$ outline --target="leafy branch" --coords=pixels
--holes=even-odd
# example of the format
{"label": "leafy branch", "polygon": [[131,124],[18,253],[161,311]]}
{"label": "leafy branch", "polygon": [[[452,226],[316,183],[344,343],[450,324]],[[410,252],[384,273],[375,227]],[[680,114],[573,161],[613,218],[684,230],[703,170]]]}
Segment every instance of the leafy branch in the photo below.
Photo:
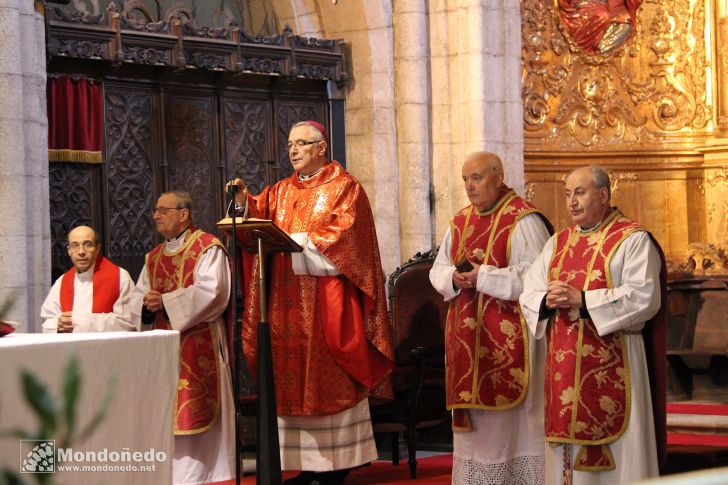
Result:
{"label": "leafy branch", "polygon": [[[77,431],[77,407],[82,388],[80,365],[76,356],[71,356],[63,373],[61,397],[61,407],[59,408],[48,387],[27,369],[21,369],[21,382],[24,399],[37,417],[38,428],[34,433],[16,427],[0,432],[0,437],[27,440],[46,440],[56,436],[59,448],[69,448],[75,441],[82,441],[92,434],[105,418],[114,396],[117,383],[117,376],[112,374],[105,395],[99,408],[91,420],[81,429]],[[23,484],[22,480],[11,471],[7,470],[0,470],[0,485],[8,485]],[[33,474],[37,482],[42,485],[51,483],[53,475],[49,473]]]}

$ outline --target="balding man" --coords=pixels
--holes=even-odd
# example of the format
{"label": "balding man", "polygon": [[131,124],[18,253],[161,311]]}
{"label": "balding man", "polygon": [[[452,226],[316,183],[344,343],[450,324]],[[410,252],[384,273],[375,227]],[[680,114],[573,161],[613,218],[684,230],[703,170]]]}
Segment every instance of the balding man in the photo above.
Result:
{"label": "balding man", "polygon": [[44,321],[42,326],[44,333],[55,333],[118,331],[132,331],[136,328],[131,324],[130,307],[130,298],[134,285],[128,272],[100,255],[101,245],[94,230],[87,226],[79,226],[69,232],[67,250],[73,264],[72,268],[56,280],[41,309],[41,317]]}
{"label": "balding man", "polygon": [[453,411],[454,446],[452,484],[498,483],[502,484],[542,484],[544,476],[544,452],[542,382],[538,375],[544,352],[530,339],[518,303],[523,277],[549,237],[551,226],[547,219],[530,204],[505,185],[502,163],[497,155],[485,151],[469,155],[462,168],[462,177],[470,204],[455,215],[446,233],[430,275],[431,283],[450,305],[445,332],[447,407]]}
{"label": "balding man", "polygon": [[[545,380],[545,421],[546,439],[550,444],[546,452],[547,483],[600,484],[630,483],[658,474],[658,465],[650,386],[642,329],[651,332],[660,325],[644,324],[657,313],[661,303],[660,281],[661,259],[659,248],[645,228],[628,219],[610,205],[610,181],[605,169],[593,166],[576,169],[566,179],[566,202],[573,224],[552,237],[527,273],[520,301],[530,330],[537,340],[546,336],[547,344]],[[664,336],[662,332],[662,354],[657,346],[653,353],[655,362],[663,367],[655,376],[664,375]],[[664,399],[664,389],[654,397]],[[657,404],[657,417],[663,414]]]}

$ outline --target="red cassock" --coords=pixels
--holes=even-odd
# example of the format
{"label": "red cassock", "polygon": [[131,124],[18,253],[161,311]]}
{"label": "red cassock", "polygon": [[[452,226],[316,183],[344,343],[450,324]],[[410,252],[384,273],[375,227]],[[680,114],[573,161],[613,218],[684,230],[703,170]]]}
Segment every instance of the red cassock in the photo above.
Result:
{"label": "red cassock", "polygon": [[[341,271],[339,276],[298,276],[293,273],[291,254],[279,253],[272,256],[269,280],[268,320],[270,327],[278,415],[318,416],[335,414],[352,407],[367,396],[392,398],[392,391],[388,376],[393,366],[393,354],[379,251],[371,208],[363,187],[337,161],[330,161],[311,179],[300,181],[297,174],[264,189],[259,195],[247,198],[251,217],[270,219],[288,233],[307,232],[309,241]],[[257,323],[260,318],[256,280],[258,276],[257,256],[245,254],[243,258],[245,285],[243,329],[243,349],[250,368],[255,373],[256,363]]]}

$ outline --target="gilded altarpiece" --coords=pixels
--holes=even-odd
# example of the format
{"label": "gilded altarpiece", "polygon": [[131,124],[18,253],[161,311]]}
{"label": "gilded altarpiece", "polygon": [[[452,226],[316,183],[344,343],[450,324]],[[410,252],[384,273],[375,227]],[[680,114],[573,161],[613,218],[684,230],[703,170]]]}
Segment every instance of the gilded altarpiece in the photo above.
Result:
{"label": "gilded altarpiece", "polygon": [[563,194],[563,180],[569,171],[581,165],[600,164],[612,175],[613,202],[629,216],[646,225],[656,236],[672,263],[684,262],[690,243],[728,244],[728,131],[728,82],[728,8],[711,0],[626,0],[623,6],[594,0],[522,0],[522,69],[524,116],[526,196],[546,212],[558,229],[570,224]]}

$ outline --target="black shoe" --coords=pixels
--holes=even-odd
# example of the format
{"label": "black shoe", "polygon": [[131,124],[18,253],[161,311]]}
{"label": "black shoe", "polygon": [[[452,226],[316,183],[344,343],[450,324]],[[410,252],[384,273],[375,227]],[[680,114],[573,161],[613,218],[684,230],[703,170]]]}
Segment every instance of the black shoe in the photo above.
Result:
{"label": "black shoe", "polygon": [[350,468],[337,470],[324,472],[318,472],[310,483],[310,485],[340,485],[344,483],[346,477],[351,470]]}
{"label": "black shoe", "polygon": [[308,471],[301,471],[297,476],[284,480],[283,483],[285,485],[310,485],[316,476],[316,472]]}

